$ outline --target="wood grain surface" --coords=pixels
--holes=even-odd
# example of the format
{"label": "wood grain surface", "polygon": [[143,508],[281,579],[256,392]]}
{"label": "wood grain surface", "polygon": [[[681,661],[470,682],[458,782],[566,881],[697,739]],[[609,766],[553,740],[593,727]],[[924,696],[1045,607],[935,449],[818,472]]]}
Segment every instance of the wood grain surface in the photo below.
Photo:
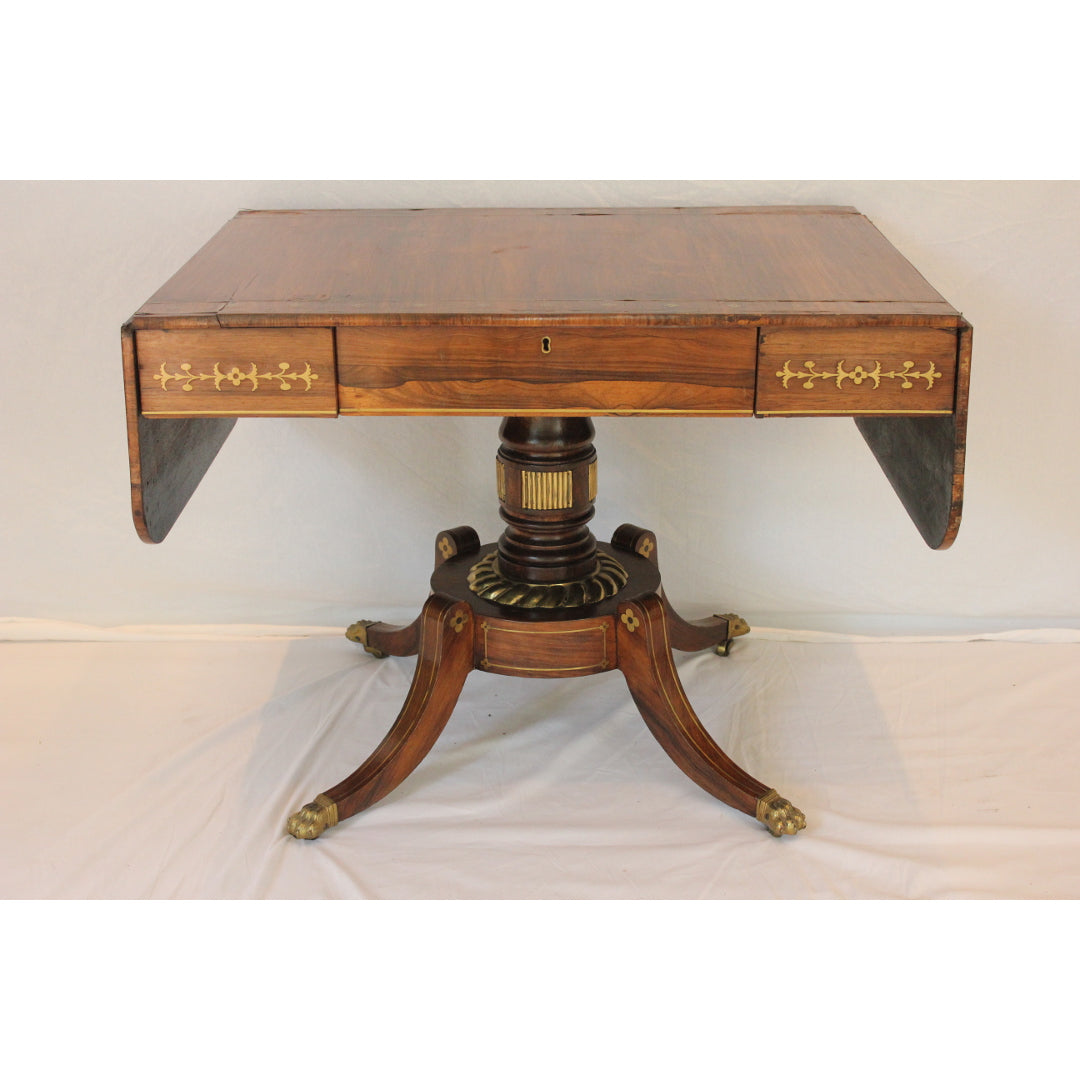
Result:
{"label": "wood grain surface", "polygon": [[503,415],[571,415],[630,412],[752,415],[756,333],[748,328],[692,328],[564,327],[542,325],[534,327],[341,327],[337,332],[341,410],[343,414],[480,413]]}
{"label": "wood grain surface", "polygon": [[159,543],[168,534],[235,424],[235,418],[163,420],[149,418],[142,414],[133,331],[128,324],[120,331],[126,396],[126,416],[132,515],[137,534],[146,543]]}
{"label": "wood grain surface", "polygon": [[245,211],[238,214],[142,307],[133,320],[136,328],[170,325],[172,320],[202,319],[206,325],[305,325],[308,317],[320,325],[363,325],[407,318],[430,324],[464,317],[493,316],[500,322],[557,316],[609,317],[615,323],[650,315],[681,322],[696,315],[753,320],[821,313],[956,319],[957,313],[865,217],[851,207],[790,207],[340,210]]}
{"label": "wood grain surface", "polygon": [[966,322],[958,334],[958,359],[954,410],[952,415],[941,417],[859,417],[854,421],[927,545],[935,549],[947,549],[954,542],[961,522],[966,454],[966,432],[973,329]]}
{"label": "wood grain surface", "polygon": [[[240,211],[132,316],[124,343],[135,518],[144,539],[162,539],[237,416],[440,415],[592,416],[603,415],[853,415],[923,533],[941,541],[955,534],[962,492],[966,406],[963,318],[862,214],[850,207],[778,206],[681,208],[330,210]],[[147,505],[158,524],[147,526]]]}
{"label": "wood grain surface", "polygon": [[417,663],[408,695],[390,730],[364,763],[346,778],[323,794],[336,805],[339,820],[343,820],[385,797],[415,769],[431,749],[448,721],[466,678],[473,667],[473,618],[468,605],[445,597],[430,596],[421,611]]}

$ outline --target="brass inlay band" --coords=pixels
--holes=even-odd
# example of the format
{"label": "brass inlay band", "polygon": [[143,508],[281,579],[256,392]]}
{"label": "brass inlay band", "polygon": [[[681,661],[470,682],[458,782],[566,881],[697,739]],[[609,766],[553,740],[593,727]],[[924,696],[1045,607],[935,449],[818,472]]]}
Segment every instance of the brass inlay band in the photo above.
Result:
{"label": "brass inlay band", "polygon": [[629,579],[629,574],[614,557],[604,551],[598,552],[598,568],[592,575],[582,580],[560,583],[531,584],[507,578],[497,569],[498,550],[489,553],[470,569],[468,579],[470,590],[482,598],[504,606],[545,609],[577,607],[597,603],[618,593]]}
{"label": "brass inlay band", "polygon": [[162,362],[159,373],[153,376],[154,381],[159,382],[163,391],[168,391],[170,382],[179,383],[182,391],[192,391],[194,382],[213,381],[215,390],[221,391],[225,382],[238,389],[243,383],[250,383],[251,391],[259,390],[261,382],[268,382],[272,387],[282,391],[289,391],[297,388],[297,382],[303,383],[301,393],[310,390],[313,382],[319,379],[319,375],[312,371],[310,363],[305,363],[305,369],[301,372],[290,371],[290,362],[279,362],[277,371],[260,372],[256,364],[252,363],[246,372],[235,366],[226,371],[222,371],[219,363],[215,363],[212,372],[193,372],[191,362],[180,363],[178,372],[169,372],[166,362]]}
{"label": "brass inlay band", "polygon": [[598,483],[597,462],[593,461],[589,466],[588,471],[588,498],[590,502],[595,501],[597,497],[598,489]]}
{"label": "brass inlay band", "polygon": [[498,408],[441,406],[415,408],[406,406],[378,406],[349,404],[363,390],[340,384],[339,390],[345,402],[341,415],[420,416],[432,415],[461,416],[505,416],[511,411],[515,416],[532,417],[650,416],[655,415],[709,417],[750,417],[754,415],[752,408],[722,409],[699,408],[664,409],[650,406],[636,407],[591,407],[565,406],[549,409],[528,407],[522,404],[503,405]]}
{"label": "brass inlay band", "polygon": [[338,825],[338,810],[335,802],[323,793],[315,798],[315,803],[327,811],[328,828]]}
{"label": "brass inlay band", "polygon": [[543,510],[565,509],[573,507],[573,471],[545,472],[523,470],[521,474],[522,489],[521,504],[524,509]]}
{"label": "brass inlay band", "polygon": [[943,377],[930,360],[926,371],[915,371],[915,361],[904,361],[898,370],[884,371],[881,362],[877,361],[871,370],[858,363],[849,370],[842,360],[837,362],[836,369],[831,371],[819,371],[813,361],[803,361],[803,370],[797,371],[791,369],[791,360],[786,360],[783,368],[775,373],[782,381],[783,388],[787,389],[791,380],[799,380],[805,390],[814,389],[816,380],[833,381],[835,388],[839,389],[849,380],[857,387],[868,381],[873,385],[867,389],[879,389],[883,379],[895,380],[900,379],[900,389],[912,389],[917,381],[925,381],[925,389],[932,389],[935,381]]}
{"label": "brass inlay band", "polygon": [[838,417],[850,416],[885,415],[908,416],[939,416],[952,415],[952,409],[896,409],[876,410],[859,408],[855,409],[832,409],[824,406],[818,409],[802,408],[786,410],[774,409],[766,409],[759,411],[756,415],[760,417],[783,416],[805,416],[816,415]]}
{"label": "brass inlay band", "polygon": [[500,501],[505,501],[507,496],[507,491],[506,472],[505,465],[502,460],[497,458],[496,463],[497,494]]}

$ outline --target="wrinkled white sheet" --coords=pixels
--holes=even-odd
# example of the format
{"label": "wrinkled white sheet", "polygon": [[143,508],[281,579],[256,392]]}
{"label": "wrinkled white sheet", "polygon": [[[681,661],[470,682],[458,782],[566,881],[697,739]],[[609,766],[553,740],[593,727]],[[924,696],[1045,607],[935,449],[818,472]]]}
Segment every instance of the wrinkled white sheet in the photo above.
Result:
{"label": "wrinkled white sheet", "polygon": [[989,639],[870,639],[757,629],[726,657],[680,654],[679,671],[703,722],[734,759],[802,808],[810,824],[797,838],[772,839],[761,826],[703,793],[670,762],[641,721],[618,673],[557,682],[472,674],[446,731],[422,765],[387,799],[309,843],[285,835],[286,816],[351,771],[381,739],[406,695],[414,660],[370,658],[332,629],[290,627],[144,627],[116,631],[10,619],[0,627],[0,777],[6,810],[0,819],[0,898],[1080,898],[1080,832],[1073,809],[1080,745],[1074,734],[1080,690],[1080,632],[1056,630],[989,635]]}

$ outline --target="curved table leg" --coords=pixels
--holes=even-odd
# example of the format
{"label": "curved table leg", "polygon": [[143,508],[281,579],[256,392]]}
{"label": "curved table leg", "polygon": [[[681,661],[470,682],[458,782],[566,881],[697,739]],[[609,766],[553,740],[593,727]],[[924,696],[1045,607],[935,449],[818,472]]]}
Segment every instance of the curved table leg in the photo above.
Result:
{"label": "curved table leg", "polygon": [[[389,656],[405,657],[417,654],[420,642],[422,615],[408,625],[399,626],[373,620],[360,620],[350,625],[344,633],[348,639],[363,646],[366,652],[379,659]],[[436,568],[451,558],[473,553],[479,549],[479,538],[475,530],[467,525],[440,532],[436,537],[435,550],[435,564]]]}
{"label": "curved table leg", "polygon": [[371,655],[377,658],[384,658],[391,655],[401,657],[416,655],[419,647],[422,619],[422,614],[409,625],[399,626],[372,620],[361,620],[349,626],[344,633],[348,639],[361,645]]}
{"label": "curved table leg", "polygon": [[785,799],[737,766],[712,739],[689,704],[674,664],[663,601],[656,594],[619,605],[619,620],[616,626],[618,661],[632,696],[651,732],[675,763],[702,788],[720,800],[762,822],[774,836],[791,835],[805,827],[805,816]]}
{"label": "curved table leg", "polygon": [[288,819],[287,832],[300,839],[313,839],[332,826],[378,801],[402,782],[427,755],[445,726],[473,664],[473,617],[468,604],[432,594],[421,612],[417,666],[407,698],[392,728],[369,758],[346,779],[323,793]]}
{"label": "curved table leg", "polygon": [[[689,621],[678,615],[664,594],[660,593],[667,621],[671,647],[680,651],[695,652],[711,649],[723,656],[728,656],[733,638],[749,633],[750,627],[741,617],[733,614],[715,615],[703,620]],[[623,524],[613,533],[612,545],[642,556],[658,565],[657,539],[653,532],[631,524]]]}
{"label": "curved table leg", "polygon": [[733,639],[749,632],[750,627],[742,618],[734,614],[715,615],[699,620],[684,620],[672,607],[666,596],[661,596],[668,629],[669,641],[672,648],[680,651],[695,652],[711,649],[724,657],[729,654]]}

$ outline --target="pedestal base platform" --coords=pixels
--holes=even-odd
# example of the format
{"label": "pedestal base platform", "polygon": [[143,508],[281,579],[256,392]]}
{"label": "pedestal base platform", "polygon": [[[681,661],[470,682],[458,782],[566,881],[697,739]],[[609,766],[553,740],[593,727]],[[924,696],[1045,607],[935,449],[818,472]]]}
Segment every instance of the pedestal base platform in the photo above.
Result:
{"label": "pedestal base platform", "polygon": [[806,826],[804,815],[764,783],[747,774],[727,756],[702,725],[686,697],[671,652],[712,649],[725,656],[733,639],[749,629],[736,615],[720,615],[690,623],[676,614],[662,594],[654,534],[633,526],[621,526],[609,544],[597,544],[599,565],[616,564],[626,573],[615,594],[593,602],[567,603],[581,592],[559,587],[576,583],[524,583],[509,603],[495,603],[476,592],[477,565],[490,565],[497,545],[480,546],[476,532],[465,526],[438,535],[432,591],[418,619],[406,627],[362,620],[350,627],[346,634],[375,656],[418,656],[416,672],[403,708],[384,740],[358,769],[289,818],[288,831],[298,838],[313,839],[330,827],[372,805],[400,784],[429,752],[448,721],[468,673],[473,670],[538,679],[579,677],[619,668],[646,723],[668,755],[693,781],[720,800],[760,821],[775,836],[792,835]]}

